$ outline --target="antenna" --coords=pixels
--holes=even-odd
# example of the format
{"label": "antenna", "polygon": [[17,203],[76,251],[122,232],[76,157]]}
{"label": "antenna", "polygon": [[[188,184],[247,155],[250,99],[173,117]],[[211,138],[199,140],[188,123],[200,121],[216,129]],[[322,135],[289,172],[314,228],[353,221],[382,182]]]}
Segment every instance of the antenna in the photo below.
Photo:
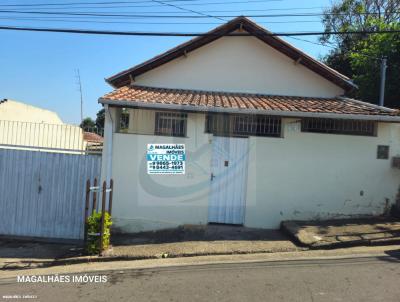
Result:
{"label": "antenna", "polygon": [[80,93],[80,109],[81,123],[83,120],[83,101],[82,86],[80,74],[80,70],[78,69],[76,69],[76,78],[77,80],[78,90]]}

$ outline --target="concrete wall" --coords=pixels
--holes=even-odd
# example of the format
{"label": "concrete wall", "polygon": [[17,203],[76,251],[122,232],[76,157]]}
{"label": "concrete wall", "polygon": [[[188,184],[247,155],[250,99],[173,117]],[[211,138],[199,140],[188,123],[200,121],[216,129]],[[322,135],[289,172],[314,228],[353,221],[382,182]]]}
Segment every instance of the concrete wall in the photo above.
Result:
{"label": "concrete wall", "polygon": [[237,92],[260,93],[278,95],[324,97],[332,97],[343,94],[344,90],[300,64],[295,64],[293,60],[254,37],[223,37],[190,53],[185,57],[183,56],[135,78],[136,84],[156,87],[190,89]]}
{"label": "concrete wall", "polygon": [[[302,133],[297,119],[284,119],[283,120],[284,138],[250,137],[250,148],[247,197],[245,215],[245,225],[251,227],[278,228],[281,221],[291,219],[320,219],[350,217],[354,215],[381,215],[394,201],[400,181],[400,171],[391,168],[391,160],[376,160],[377,144],[390,145],[390,157],[400,154],[398,139],[400,132],[398,125],[380,122],[377,137],[369,137],[326,134]],[[115,183],[113,214],[116,228],[121,231],[132,232],[177,226],[184,223],[195,224],[207,223],[212,135],[204,133],[205,114],[188,114],[188,138],[183,138],[115,133],[113,137],[113,176]],[[147,143],[185,143],[187,151],[186,175],[147,175],[145,156]]]}
{"label": "concrete wall", "polygon": [[400,150],[397,142],[400,133],[398,125],[379,123],[378,137],[370,137],[328,134],[304,133],[300,132],[300,125],[293,119],[284,119],[284,139],[250,138],[250,158],[247,203],[245,221],[248,226],[259,227],[277,227],[282,220],[310,220],[344,218],[361,215],[380,215],[394,202],[400,182],[400,171],[395,169],[391,168],[391,160],[377,159],[377,145],[390,145],[390,157],[400,154]]}
{"label": "concrete wall", "polygon": [[[129,232],[171,227],[187,223],[203,224],[207,222],[207,207],[209,187],[210,147],[208,135],[204,133],[204,114],[190,114],[188,118],[188,127],[187,138],[117,133],[113,135],[113,148],[112,175],[115,184],[113,213],[116,229]],[[185,143],[187,157],[191,159],[186,164],[186,175],[148,175],[146,161],[147,143]]]}
{"label": "concrete wall", "polygon": [[24,103],[11,100],[8,100],[0,102],[0,120],[15,121],[36,123],[59,124],[63,124],[63,123],[59,116],[54,112],[44,109],[32,106]]}
{"label": "concrete wall", "polygon": [[66,149],[73,150],[85,150],[87,145],[83,138],[83,130],[78,126],[63,123],[59,116],[54,112],[11,100],[0,102],[0,145],[27,146],[32,147]]}

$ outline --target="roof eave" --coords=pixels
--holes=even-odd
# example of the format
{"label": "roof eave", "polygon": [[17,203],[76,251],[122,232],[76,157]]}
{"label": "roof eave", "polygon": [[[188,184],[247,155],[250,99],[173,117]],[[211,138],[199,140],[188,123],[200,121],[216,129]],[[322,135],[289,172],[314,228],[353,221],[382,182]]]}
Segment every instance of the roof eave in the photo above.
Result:
{"label": "roof eave", "polygon": [[157,103],[149,103],[139,100],[134,101],[126,100],[112,100],[104,98],[99,98],[99,103],[104,104],[112,105],[116,107],[121,107],[166,110],[174,110],[194,112],[230,113],[266,115],[300,118],[305,117],[333,118],[338,119],[365,120],[385,122],[391,122],[400,123],[400,116],[376,115],[350,114],[328,113],[307,112],[299,111],[286,111],[270,110],[248,109],[225,108],[219,107],[196,106],[190,105],[165,104]]}

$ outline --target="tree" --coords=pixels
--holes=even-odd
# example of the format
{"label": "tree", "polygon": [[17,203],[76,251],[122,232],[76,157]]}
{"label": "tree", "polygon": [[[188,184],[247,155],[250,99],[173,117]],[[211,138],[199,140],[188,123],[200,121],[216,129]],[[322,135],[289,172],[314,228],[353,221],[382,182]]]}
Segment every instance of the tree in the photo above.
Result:
{"label": "tree", "polygon": [[[361,88],[351,96],[362,98],[360,99],[376,103],[378,101],[379,89],[379,70],[380,58],[385,55],[388,50],[384,45],[381,39],[375,39],[381,36],[386,39],[395,34],[380,35],[362,34],[347,34],[344,32],[353,31],[376,31],[387,28],[392,28],[399,22],[400,16],[400,0],[342,0],[333,4],[329,9],[325,10],[322,20],[325,29],[325,33],[320,40],[323,44],[331,45],[333,49],[324,59],[326,64],[353,79]],[[388,72],[393,74],[388,79],[388,86],[393,87],[390,82],[394,80],[392,67]],[[328,33],[333,31],[336,32],[343,32],[343,34],[333,35]],[[367,59],[361,60],[361,55],[370,56],[368,60]],[[389,61],[389,65],[397,60],[392,57]],[[367,50],[370,46],[374,50]],[[355,56],[358,52],[360,56]]]}
{"label": "tree", "polygon": [[95,121],[97,129],[99,133],[103,133],[104,132],[105,114],[105,110],[104,108],[100,110],[99,110],[96,115],[96,121]]}
{"label": "tree", "polygon": [[95,122],[89,117],[87,117],[81,122],[80,127],[85,130],[90,130],[95,128],[96,126]]}
{"label": "tree", "polygon": [[[386,32],[385,34],[371,35],[366,39],[359,41],[355,46],[356,51],[352,51],[349,56],[354,75],[354,80],[359,86],[359,90],[357,94],[360,98],[371,103],[375,103],[379,100],[380,82],[380,72],[381,58],[386,56],[388,63],[388,67],[386,73],[385,98],[385,106],[392,107],[400,107],[400,89],[399,85],[400,75],[400,34],[396,33],[392,34]],[[394,23],[387,25],[382,22],[378,25],[380,30],[400,30],[400,23]]]}

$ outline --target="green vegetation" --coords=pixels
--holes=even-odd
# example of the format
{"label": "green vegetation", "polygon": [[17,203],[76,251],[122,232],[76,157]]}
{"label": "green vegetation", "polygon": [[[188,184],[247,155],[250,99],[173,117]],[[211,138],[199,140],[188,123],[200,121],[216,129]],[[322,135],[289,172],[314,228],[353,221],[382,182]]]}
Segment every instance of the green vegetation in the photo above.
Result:
{"label": "green vegetation", "polygon": [[[91,255],[100,253],[101,245],[100,235],[101,231],[101,218],[102,214],[99,212],[93,211],[92,215],[88,216],[87,227],[87,236],[86,251]],[[107,249],[110,244],[110,228],[112,224],[111,217],[108,212],[105,212],[104,228],[103,243],[103,250]]]}
{"label": "green vegetation", "polygon": [[[324,25],[326,34],[321,39],[322,43],[332,47],[331,51],[324,59],[326,64],[353,79],[359,87],[359,91],[354,91],[352,96],[371,103],[378,103],[379,96],[381,59],[386,56],[388,64],[385,94],[385,106],[400,108],[400,87],[399,83],[400,53],[400,33],[366,34],[345,34],[349,31],[369,31],[400,30],[400,0],[341,0],[335,2],[330,8],[326,10],[322,20]],[[344,33],[337,35],[329,35],[332,31]]]}

